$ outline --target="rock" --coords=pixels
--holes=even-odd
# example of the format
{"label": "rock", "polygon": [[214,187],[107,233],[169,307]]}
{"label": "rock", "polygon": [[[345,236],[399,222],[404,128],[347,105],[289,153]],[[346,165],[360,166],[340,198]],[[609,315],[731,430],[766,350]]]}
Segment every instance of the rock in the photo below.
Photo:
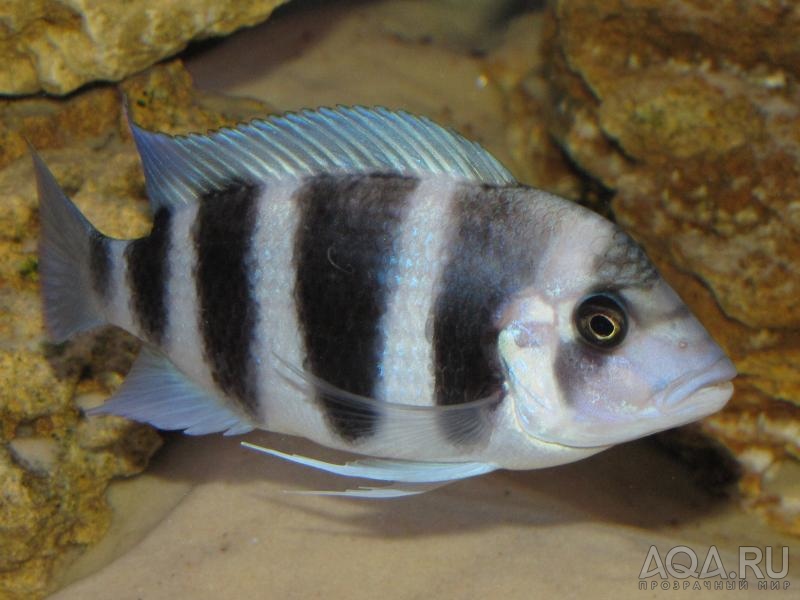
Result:
{"label": "rock", "polygon": [[[41,598],[48,590],[53,572],[106,533],[111,516],[104,494],[110,479],[140,473],[162,441],[153,428],[114,417],[84,419],[76,408],[83,398],[109,396],[120,383],[138,349],[138,342],[124,332],[109,329],[79,337],[56,347],[44,342],[38,286],[36,244],[38,232],[35,185],[25,139],[29,139],[43,156],[61,184],[94,224],[111,236],[134,237],[148,232],[149,216],[139,160],[122,117],[118,90],[110,87],[99,87],[64,100],[30,98],[0,101],[0,192],[6,208],[0,215],[0,466],[0,598]],[[220,100],[194,93],[190,79],[178,61],[159,66],[121,84],[135,119],[141,124],[172,132],[202,131],[266,112],[266,106],[252,101],[228,101],[223,115]]]}
{"label": "rock", "polygon": [[547,121],[547,108],[550,98],[545,69],[545,30],[547,23],[546,15],[540,12],[522,14],[511,22],[502,43],[486,57],[486,76],[503,92],[507,125],[507,143],[513,159],[513,172],[523,182],[576,200],[581,197],[581,181],[577,174],[564,159],[563,153],[550,134]]}
{"label": "rock", "polygon": [[576,167],[613,192],[610,208],[616,220],[642,242],[658,266],[732,356],[740,372],[735,399],[725,411],[705,421],[705,430],[724,444],[738,459],[743,469],[741,487],[746,503],[786,530],[800,533],[800,493],[788,483],[800,457],[800,334],[800,123],[800,62],[800,7],[777,0],[752,3],[638,0],[554,2],[550,16],[546,80],[550,82],[548,102],[517,85],[515,94],[531,96],[528,106],[547,111],[548,130]]}
{"label": "rock", "polygon": [[0,54],[4,58],[0,72],[0,94],[15,95],[45,91],[52,94],[66,94],[91,81],[117,81],[183,49],[190,41],[226,34],[241,27],[253,25],[267,18],[284,0],[184,0],[180,2],[164,2],[156,0],[93,2],[78,0],[67,2],[51,0],[14,0],[4,3],[3,34],[0,38]]}

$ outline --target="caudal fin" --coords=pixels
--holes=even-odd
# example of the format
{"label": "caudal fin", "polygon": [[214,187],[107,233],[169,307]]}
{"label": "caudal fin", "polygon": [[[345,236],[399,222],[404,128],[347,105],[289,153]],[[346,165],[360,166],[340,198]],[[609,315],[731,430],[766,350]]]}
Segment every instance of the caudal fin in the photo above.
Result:
{"label": "caudal fin", "polygon": [[94,289],[98,271],[108,266],[92,255],[99,250],[107,248],[107,238],[98,232],[67,197],[41,158],[31,149],[38,190],[40,226],[39,253],[39,270],[44,308],[45,323],[51,340],[60,342],[76,333],[104,323],[101,300]]}

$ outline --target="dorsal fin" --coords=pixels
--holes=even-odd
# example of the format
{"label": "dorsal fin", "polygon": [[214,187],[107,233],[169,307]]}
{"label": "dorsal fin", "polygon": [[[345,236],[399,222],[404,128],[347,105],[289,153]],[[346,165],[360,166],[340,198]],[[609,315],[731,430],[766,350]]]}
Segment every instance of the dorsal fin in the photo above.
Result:
{"label": "dorsal fin", "polygon": [[148,192],[154,210],[193,202],[198,196],[232,180],[263,180],[301,177],[323,173],[393,172],[406,175],[442,174],[462,179],[500,185],[514,183],[514,178],[500,163],[478,144],[425,118],[381,108],[337,107],[291,113],[216,131],[206,135],[194,134],[175,136],[145,130],[128,120],[143,164]]}

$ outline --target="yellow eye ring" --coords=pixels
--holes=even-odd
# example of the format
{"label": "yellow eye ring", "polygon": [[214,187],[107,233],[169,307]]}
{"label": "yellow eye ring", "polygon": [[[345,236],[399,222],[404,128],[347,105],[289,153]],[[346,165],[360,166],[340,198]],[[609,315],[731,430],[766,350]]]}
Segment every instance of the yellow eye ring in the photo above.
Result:
{"label": "yellow eye ring", "polygon": [[600,293],[589,296],[582,300],[575,311],[574,322],[577,330],[583,340],[596,348],[608,349],[620,345],[625,338],[628,326],[627,315],[620,300],[608,293]]}

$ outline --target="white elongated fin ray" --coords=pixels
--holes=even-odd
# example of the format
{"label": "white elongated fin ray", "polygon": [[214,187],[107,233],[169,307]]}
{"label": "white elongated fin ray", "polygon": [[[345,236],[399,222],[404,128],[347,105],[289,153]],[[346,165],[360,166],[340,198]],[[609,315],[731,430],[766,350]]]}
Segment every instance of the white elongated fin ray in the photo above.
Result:
{"label": "white elongated fin ray", "polygon": [[171,430],[182,430],[189,435],[202,435],[221,431],[226,435],[242,434],[253,430],[254,426],[210,394],[185,377],[165,356],[151,347],[144,346],[126,379],[114,395],[104,404],[86,411],[90,415],[111,414],[150,424],[160,429]]}
{"label": "white elongated fin ray", "polygon": [[241,443],[245,447],[299,464],[342,476],[403,483],[426,483],[447,482],[481,475],[497,469],[495,465],[477,462],[431,462],[373,458],[366,458],[353,461],[340,465],[296,454],[291,454],[245,442]]}
{"label": "white elongated fin ray", "polygon": [[417,117],[402,111],[394,112],[384,108],[339,107],[284,114],[203,135],[174,136],[145,130],[128,121],[143,164],[148,194],[154,209],[194,202],[199,194],[217,188],[232,180],[262,181],[295,178],[324,173],[396,173],[404,175],[447,175],[455,178],[501,185],[515,183],[513,176],[492,156],[479,145],[423,117]]}
{"label": "white elongated fin ray", "polygon": [[492,464],[475,462],[450,463],[395,460],[372,458],[367,458],[340,464],[331,463],[296,454],[289,454],[243,441],[244,447],[298,464],[342,476],[393,482],[392,485],[379,487],[367,486],[339,491],[294,491],[290,493],[302,495],[337,496],[357,498],[384,499],[421,494],[455,481],[488,473],[499,468]]}
{"label": "white elongated fin ray", "polygon": [[332,490],[289,490],[286,492],[294,495],[313,496],[332,496],[358,498],[373,499],[388,499],[421,494],[446,485],[452,481],[444,481],[421,484],[394,484],[386,486],[360,486],[357,488],[338,491]]}
{"label": "white elongated fin ray", "polygon": [[336,387],[274,354],[276,371],[289,383],[308,396],[314,396],[309,392],[315,392],[323,397],[330,403],[335,404],[338,415],[354,424],[376,413],[381,415],[381,440],[387,453],[401,452],[403,448],[416,448],[434,444],[439,445],[445,435],[443,427],[446,423],[447,440],[455,447],[485,440],[492,425],[493,410],[502,400],[502,396],[491,396],[460,404],[428,406],[388,402],[351,393]]}

